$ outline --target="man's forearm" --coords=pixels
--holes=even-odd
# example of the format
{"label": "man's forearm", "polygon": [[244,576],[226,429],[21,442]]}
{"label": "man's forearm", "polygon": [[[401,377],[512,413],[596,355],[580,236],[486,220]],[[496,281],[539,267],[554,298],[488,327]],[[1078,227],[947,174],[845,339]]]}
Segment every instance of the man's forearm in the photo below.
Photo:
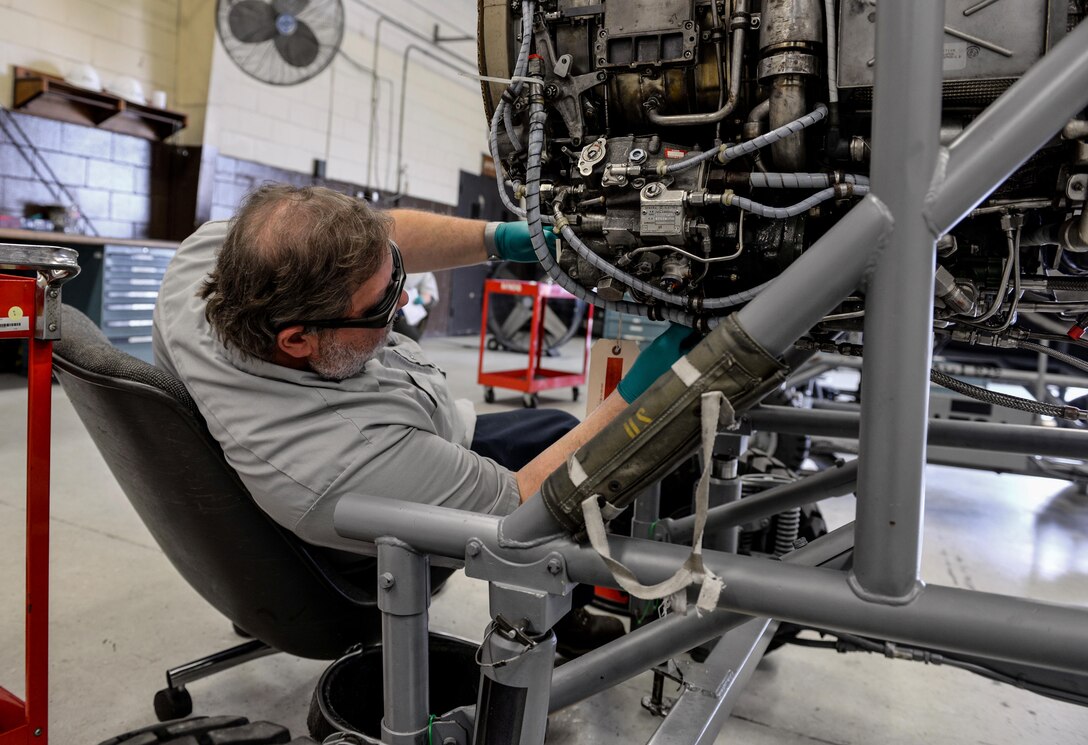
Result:
{"label": "man's forearm", "polygon": [[521,501],[525,501],[539,490],[544,480],[557,468],[561,466],[583,445],[591,439],[629,406],[618,393],[614,392],[582,422],[517,472],[516,477],[520,493]]}
{"label": "man's forearm", "polygon": [[480,263],[488,259],[484,243],[485,222],[460,218],[413,210],[396,209],[389,212],[395,221],[391,236],[401,249],[404,258],[406,271],[414,273],[439,270]]}

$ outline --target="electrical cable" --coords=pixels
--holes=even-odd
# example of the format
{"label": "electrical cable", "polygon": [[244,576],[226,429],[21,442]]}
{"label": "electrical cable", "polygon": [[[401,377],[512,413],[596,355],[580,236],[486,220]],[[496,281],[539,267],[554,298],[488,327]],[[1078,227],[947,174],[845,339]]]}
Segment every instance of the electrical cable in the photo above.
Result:
{"label": "electrical cable", "polygon": [[829,636],[838,641],[815,640],[799,637],[781,637],[785,643],[815,648],[834,649],[840,653],[864,652],[881,655],[889,659],[911,661],[957,668],[1008,685],[1023,689],[1058,700],[1088,706],[1088,697],[1078,692],[1065,690],[1027,679],[1021,674],[1015,677],[1007,673],[980,663],[959,658],[954,653],[950,653],[884,641],[878,641],[836,631],[805,628],[801,631],[812,631],[824,636]]}

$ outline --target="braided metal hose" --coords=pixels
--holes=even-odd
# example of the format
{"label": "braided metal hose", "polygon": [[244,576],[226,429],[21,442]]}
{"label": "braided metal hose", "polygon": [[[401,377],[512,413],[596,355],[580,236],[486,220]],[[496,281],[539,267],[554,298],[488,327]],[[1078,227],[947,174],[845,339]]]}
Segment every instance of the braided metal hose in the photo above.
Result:
{"label": "braided metal hose", "polygon": [[930,380],[936,384],[958,393],[990,404],[1023,411],[1042,416],[1047,416],[1074,421],[1088,421],[1088,412],[1071,406],[1061,406],[1044,403],[1029,399],[1012,396],[970,384],[934,369],[930,370]]}

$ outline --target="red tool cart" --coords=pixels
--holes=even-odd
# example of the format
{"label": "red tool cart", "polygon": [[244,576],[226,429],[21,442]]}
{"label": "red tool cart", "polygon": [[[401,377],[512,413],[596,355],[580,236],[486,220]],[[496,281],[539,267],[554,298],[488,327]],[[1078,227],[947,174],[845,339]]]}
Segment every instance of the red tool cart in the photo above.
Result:
{"label": "red tool cart", "polygon": [[60,286],[79,272],[76,251],[64,248],[0,244],[0,270],[34,272],[37,276],[16,276],[0,274],[0,341],[26,339],[28,346],[27,503],[25,612],[25,702],[0,685],[0,745],[46,744],[48,738],[47,717],[48,592],[49,560],[49,486],[52,354],[52,341],[59,338],[61,309]]}
{"label": "red tool cart", "polygon": [[[580,385],[585,385],[592,331],[593,305],[588,306],[583,362],[581,372],[575,373],[545,368],[542,364],[545,348],[544,334],[545,304],[550,300],[575,300],[575,297],[557,285],[533,281],[488,279],[485,283],[478,371],[478,383],[485,386],[484,397],[490,404],[494,399],[494,387],[517,390],[523,392],[523,405],[533,409],[537,404],[539,391],[571,386],[574,400],[578,398]],[[527,366],[523,368],[484,372],[484,359],[487,343],[489,300],[493,293],[533,298],[533,305]]]}

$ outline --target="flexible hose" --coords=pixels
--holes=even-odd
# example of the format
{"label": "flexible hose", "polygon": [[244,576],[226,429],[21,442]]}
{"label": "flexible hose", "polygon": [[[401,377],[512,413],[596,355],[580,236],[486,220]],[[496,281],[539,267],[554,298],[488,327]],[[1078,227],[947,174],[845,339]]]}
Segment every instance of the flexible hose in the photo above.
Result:
{"label": "flexible hose", "polygon": [[1082,359],[1053,348],[1033,342],[1024,340],[1017,343],[1018,348],[1043,354],[1085,372],[1088,372],[1088,362]]}
{"label": "flexible hose", "polygon": [[[749,176],[749,183],[752,188],[808,189],[806,188],[819,189],[826,188],[834,185],[831,175],[819,173],[777,173],[755,172]],[[851,174],[845,174],[841,177],[843,183],[869,187],[870,183],[868,176]]]}
{"label": "flexible hose", "polygon": [[532,20],[535,9],[533,0],[526,0],[522,4],[522,40],[514,70],[513,81],[500,100],[493,114],[489,129],[489,148],[495,166],[497,187],[502,202],[507,210],[519,217],[525,218],[525,211],[513,203],[507,192],[504,180],[504,170],[499,154],[498,139],[499,125],[503,125],[515,151],[521,151],[521,144],[513,129],[512,114],[510,110],[508,100],[513,100],[520,92],[523,84],[521,80],[524,76],[527,66],[532,37]]}
{"label": "flexible hose", "polygon": [[723,163],[750,153],[797,133],[825,118],[828,111],[826,106],[820,103],[814,111],[754,139],[732,146],[723,145],[687,159],[670,164],[664,169],[665,173],[674,173],[687,170],[705,161],[716,157]]}
{"label": "flexible hose", "polygon": [[1071,406],[1059,406],[1004,394],[970,384],[934,369],[930,370],[930,379],[933,383],[958,393],[990,404],[1023,411],[1042,416],[1047,416],[1074,421],[1088,421],[1088,412]]}
{"label": "flexible hose", "polygon": [[[765,217],[773,219],[783,219],[797,216],[806,212],[813,207],[837,196],[837,190],[833,187],[825,189],[810,196],[801,202],[787,207],[772,207],[758,203],[746,198],[733,196],[728,200],[728,205]],[[869,192],[868,186],[855,185],[852,193],[861,197]]]}
{"label": "flexible hose", "polygon": [[671,308],[653,308],[647,304],[618,301],[606,301],[583,287],[564,272],[552,256],[544,236],[539,193],[544,136],[544,125],[546,118],[542,101],[538,99],[530,102],[529,137],[527,152],[526,187],[526,215],[531,241],[539,263],[558,285],[577,298],[612,311],[650,317],[652,310],[656,310],[661,318],[688,326],[694,326],[694,315]]}

